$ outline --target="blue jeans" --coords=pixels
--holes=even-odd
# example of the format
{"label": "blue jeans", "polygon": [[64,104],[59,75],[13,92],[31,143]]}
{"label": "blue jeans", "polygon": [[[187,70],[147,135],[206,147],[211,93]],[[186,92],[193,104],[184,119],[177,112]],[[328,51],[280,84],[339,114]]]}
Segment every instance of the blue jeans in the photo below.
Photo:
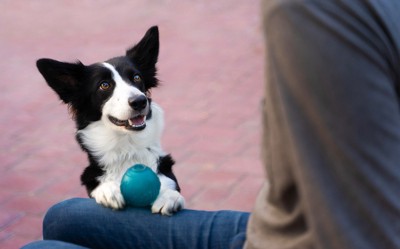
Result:
{"label": "blue jeans", "polygon": [[249,213],[234,211],[205,211],[183,210],[170,217],[153,214],[147,209],[128,208],[122,211],[116,211],[100,206],[91,199],[76,198],[62,202],[52,207],[45,216],[43,227],[43,240],[26,245],[23,249],[42,248],[63,248],[67,249],[90,248],[104,248],[108,249],[117,248],[143,248],[150,249],[155,248],[170,249],[224,248],[242,248],[245,238],[245,234]]}

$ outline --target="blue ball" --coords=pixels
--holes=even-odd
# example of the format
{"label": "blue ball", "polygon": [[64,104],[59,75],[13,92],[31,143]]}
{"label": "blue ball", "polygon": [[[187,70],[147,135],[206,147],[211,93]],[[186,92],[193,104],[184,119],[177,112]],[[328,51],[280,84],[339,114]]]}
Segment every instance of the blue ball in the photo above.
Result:
{"label": "blue ball", "polygon": [[157,175],[148,167],[144,165],[140,164],[136,164],[128,169],[122,178],[120,188],[126,204],[133,207],[146,207],[151,206],[156,199],[159,193],[161,184]]}

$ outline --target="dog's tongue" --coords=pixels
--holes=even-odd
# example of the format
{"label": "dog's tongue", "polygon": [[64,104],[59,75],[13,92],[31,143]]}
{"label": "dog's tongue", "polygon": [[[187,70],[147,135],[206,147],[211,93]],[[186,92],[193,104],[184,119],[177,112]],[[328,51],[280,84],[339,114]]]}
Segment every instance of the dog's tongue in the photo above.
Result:
{"label": "dog's tongue", "polygon": [[145,117],[143,116],[137,116],[139,117],[131,118],[130,121],[131,125],[138,126],[143,124],[144,122]]}

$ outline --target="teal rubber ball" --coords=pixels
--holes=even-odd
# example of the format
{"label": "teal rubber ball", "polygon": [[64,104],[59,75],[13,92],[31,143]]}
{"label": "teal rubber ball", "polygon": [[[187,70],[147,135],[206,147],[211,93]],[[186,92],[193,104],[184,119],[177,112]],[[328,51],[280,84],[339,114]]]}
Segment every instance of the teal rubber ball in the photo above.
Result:
{"label": "teal rubber ball", "polygon": [[151,206],[156,199],[159,193],[161,184],[159,179],[157,175],[148,167],[142,164],[136,164],[128,169],[122,178],[120,188],[126,204],[132,207],[146,207]]}

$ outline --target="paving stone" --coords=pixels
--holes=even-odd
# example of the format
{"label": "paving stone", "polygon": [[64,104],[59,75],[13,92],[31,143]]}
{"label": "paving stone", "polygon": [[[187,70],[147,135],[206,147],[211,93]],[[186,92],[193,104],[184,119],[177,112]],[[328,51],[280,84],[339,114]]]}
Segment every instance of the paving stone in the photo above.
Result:
{"label": "paving stone", "polygon": [[2,204],[2,208],[1,210],[5,212],[23,212],[27,214],[34,215],[40,215],[45,213],[48,209],[50,207],[55,204],[57,200],[46,198],[48,197],[41,196],[35,195],[37,196],[25,195],[20,195],[16,196],[12,199]]}
{"label": "paving stone", "polygon": [[5,231],[10,233],[13,234],[17,234],[24,237],[29,237],[39,239],[42,235],[42,223],[43,217],[34,215],[28,215],[23,217],[16,222],[8,226],[5,230]]}
{"label": "paving stone", "polygon": [[1,212],[0,215],[0,231],[3,231],[4,229],[17,222],[24,216],[24,213],[20,212]]}
{"label": "paving stone", "polygon": [[7,173],[3,173],[3,174],[0,178],[0,188],[3,189],[15,191],[16,194],[21,193],[31,193],[42,187],[43,182],[37,177],[21,172],[8,171]]}
{"label": "paving stone", "polygon": [[40,239],[40,237],[32,236],[24,236],[12,234],[8,239],[1,242],[1,248],[4,249],[13,249],[20,248],[25,245],[33,241],[36,241]]}

